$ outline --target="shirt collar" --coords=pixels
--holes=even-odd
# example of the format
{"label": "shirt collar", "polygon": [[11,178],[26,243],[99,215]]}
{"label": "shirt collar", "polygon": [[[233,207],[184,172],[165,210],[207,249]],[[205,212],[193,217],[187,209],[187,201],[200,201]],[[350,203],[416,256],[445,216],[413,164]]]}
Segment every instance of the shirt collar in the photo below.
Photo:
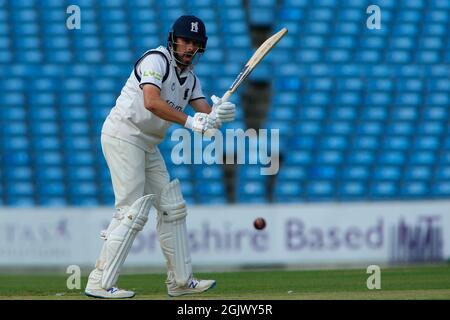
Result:
{"label": "shirt collar", "polygon": [[176,63],[175,59],[174,61],[177,71],[180,75],[181,76],[185,75],[191,71],[192,71],[193,67],[192,64],[188,66],[181,72],[181,70]]}

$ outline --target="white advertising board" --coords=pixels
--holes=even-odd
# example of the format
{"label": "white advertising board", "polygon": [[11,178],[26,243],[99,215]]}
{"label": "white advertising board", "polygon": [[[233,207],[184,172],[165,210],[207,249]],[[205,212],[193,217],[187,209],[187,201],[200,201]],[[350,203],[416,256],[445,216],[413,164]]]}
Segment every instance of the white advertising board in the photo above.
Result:
{"label": "white advertising board", "polygon": [[[205,266],[231,266],[276,264],[280,265],[368,263],[439,261],[450,257],[450,201],[426,201],[420,202],[364,203],[281,205],[190,206],[187,221],[193,264]],[[112,210],[108,208],[38,208],[20,209],[0,208],[0,266],[43,266],[94,265],[102,244],[98,233],[106,228],[112,215]],[[125,266],[160,267],[165,266],[156,235],[156,211],[152,209],[149,220],[143,231],[138,235]],[[253,220],[260,216],[266,219],[267,227],[261,231],[253,229]]]}

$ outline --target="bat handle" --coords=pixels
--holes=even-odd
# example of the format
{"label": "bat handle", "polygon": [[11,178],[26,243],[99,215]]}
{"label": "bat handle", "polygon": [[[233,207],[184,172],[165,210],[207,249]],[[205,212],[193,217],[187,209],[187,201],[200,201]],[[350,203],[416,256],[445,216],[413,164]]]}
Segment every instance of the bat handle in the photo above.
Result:
{"label": "bat handle", "polygon": [[[228,101],[229,97],[233,94],[232,93],[229,89],[222,97],[221,99],[222,103]],[[214,108],[211,112],[211,115],[215,115],[215,111]]]}
{"label": "bat handle", "polygon": [[223,103],[224,102],[228,101],[228,100],[232,94],[232,93],[229,89],[222,97],[221,99]]}

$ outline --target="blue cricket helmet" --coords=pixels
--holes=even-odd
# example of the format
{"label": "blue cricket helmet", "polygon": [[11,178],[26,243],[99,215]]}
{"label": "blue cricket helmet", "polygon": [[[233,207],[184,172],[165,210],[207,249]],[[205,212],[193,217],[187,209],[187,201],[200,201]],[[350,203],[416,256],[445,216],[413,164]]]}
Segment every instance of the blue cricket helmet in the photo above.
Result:
{"label": "blue cricket helmet", "polygon": [[197,41],[200,43],[199,53],[203,53],[205,51],[208,37],[206,35],[206,30],[205,25],[202,20],[197,17],[193,15],[183,15],[178,18],[174,23],[169,33],[168,40],[169,46],[173,46],[173,41],[175,37],[181,37]]}

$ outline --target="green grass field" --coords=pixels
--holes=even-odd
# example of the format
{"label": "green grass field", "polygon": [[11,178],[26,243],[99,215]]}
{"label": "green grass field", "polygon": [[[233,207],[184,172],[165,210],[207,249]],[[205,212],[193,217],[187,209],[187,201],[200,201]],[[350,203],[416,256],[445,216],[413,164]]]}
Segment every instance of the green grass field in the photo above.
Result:
{"label": "green grass field", "polygon": [[[370,275],[366,273],[366,269],[312,270],[288,271],[258,271],[215,273],[197,273],[198,278],[217,279],[217,287],[203,294],[171,298],[167,296],[164,282],[165,278],[164,274],[132,275],[125,274],[120,277],[119,287],[135,290],[137,294],[134,299],[156,299],[160,300],[175,299],[260,300],[258,299],[274,300],[357,299],[450,299],[450,264],[430,266],[381,268],[381,290],[368,290],[366,284],[367,279]],[[24,275],[10,274],[0,276],[0,299],[92,299],[83,295],[83,291],[78,289],[70,290],[66,287],[67,274],[56,275]],[[86,284],[87,278],[82,276],[81,287]]]}

